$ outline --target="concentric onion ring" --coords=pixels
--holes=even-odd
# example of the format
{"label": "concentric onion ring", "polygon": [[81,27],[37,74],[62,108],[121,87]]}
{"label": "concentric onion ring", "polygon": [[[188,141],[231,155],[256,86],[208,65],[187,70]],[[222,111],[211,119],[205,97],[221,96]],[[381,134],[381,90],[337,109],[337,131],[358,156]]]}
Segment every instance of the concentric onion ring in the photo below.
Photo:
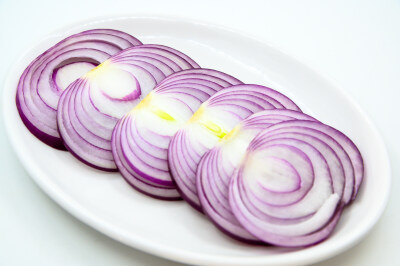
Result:
{"label": "concentric onion ring", "polygon": [[295,120],[299,119],[306,120],[315,120],[315,119],[301,112],[284,109],[274,109],[261,111],[250,116],[241,122],[231,131],[213,148],[204,154],[197,169],[197,177],[196,181],[198,194],[203,210],[210,218],[222,231],[239,240],[247,242],[256,242],[260,241],[245,230],[236,219],[231,210],[229,202],[229,184],[232,177],[239,166],[242,159],[250,143],[257,134],[270,126],[283,121]]}
{"label": "concentric onion ring", "polygon": [[203,103],[189,121],[175,134],[169,146],[168,153],[169,168],[183,198],[195,208],[201,210],[200,202],[197,195],[196,180],[196,175],[197,167],[203,155],[212,148],[238,123],[252,114],[262,110],[271,109],[285,109],[300,110],[291,100],[282,94],[276,91],[266,87],[258,85],[237,85],[222,90]]}
{"label": "concentric onion ring", "polygon": [[[355,146],[344,134],[328,126],[316,121],[293,120],[279,123],[271,126],[259,133],[251,142],[244,157],[229,184],[229,201],[232,213],[243,227],[258,239],[274,245],[295,247],[313,245],[323,240],[329,236],[335,227],[344,206],[349,203],[351,197],[357,190],[354,181],[360,173],[362,166],[362,158]],[[347,168],[349,162],[354,171],[352,175]]]}
{"label": "concentric onion ring", "polygon": [[96,29],[82,32],[71,36],[63,40],[56,44],[39,56],[26,68],[21,77],[18,84],[16,98],[17,107],[22,120],[31,133],[46,144],[58,149],[65,149],[58,132],[56,118],[57,106],[61,94],[68,85],[77,78],[84,74],[92,68],[117,53],[126,48],[141,44],[141,42],[132,36],[120,31],[108,29]]}
{"label": "concentric onion ring", "polygon": [[166,77],[175,72],[185,69],[199,68],[195,62],[172,48],[160,45],[146,45],[126,49],[107,60],[72,84],[69,89],[63,93],[59,102],[57,118],[59,130],[65,144],[69,151],[82,161],[91,166],[101,170],[110,171],[117,171],[111,149],[111,140],[112,132],[118,120],[135,106],[159,83]]}
{"label": "concentric onion ring", "polygon": [[115,160],[119,170],[127,181],[134,187],[147,194],[160,199],[176,199],[180,198],[179,194],[169,172],[167,157],[168,146],[174,134],[188,120],[204,101],[223,88],[242,83],[240,81],[224,73],[209,69],[190,69],[173,74],[166,78],[131,111],[120,120],[114,130],[112,140],[112,147]]}

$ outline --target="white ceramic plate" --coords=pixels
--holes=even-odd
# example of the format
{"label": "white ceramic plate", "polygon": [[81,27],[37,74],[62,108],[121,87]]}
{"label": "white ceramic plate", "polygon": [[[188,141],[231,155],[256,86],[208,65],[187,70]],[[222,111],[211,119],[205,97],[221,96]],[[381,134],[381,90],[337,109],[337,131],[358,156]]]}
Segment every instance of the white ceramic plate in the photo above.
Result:
{"label": "white ceramic plate", "polygon": [[[279,265],[310,264],[335,255],[355,245],[375,224],[385,207],[389,192],[390,178],[389,162],[383,142],[368,118],[343,91],[315,71],[300,63],[292,57],[272,47],[237,32],[203,23],[179,19],[152,17],[120,17],[77,23],[52,34],[24,55],[11,72],[4,88],[4,110],[6,127],[13,146],[21,161],[32,177],[45,192],[65,209],[82,221],[111,237],[133,247],[165,258],[192,264],[237,265]],[[204,217],[192,209],[184,202],[164,202],[142,195],[134,190],[116,173],[111,174],[94,170],[82,164],[68,153],[52,149],[37,140],[24,126],[19,117],[15,104],[15,93],[19,76],[32,59],[67,35],[91,28],[113,28],[125,31],[137,37],[145,43],[155,43],[169,45],[182,51],[197,61],[201,66],[221,70],[237,77],[245,82],[263,84],[279,90],[293,99],[304,111],[341,130],[356,142],[365,160],[366,176],[358,198],[345,212],[333,235],[327,240],[315,246],[303,249],[295,249],[251,246],[239,243],[223,235]]]}

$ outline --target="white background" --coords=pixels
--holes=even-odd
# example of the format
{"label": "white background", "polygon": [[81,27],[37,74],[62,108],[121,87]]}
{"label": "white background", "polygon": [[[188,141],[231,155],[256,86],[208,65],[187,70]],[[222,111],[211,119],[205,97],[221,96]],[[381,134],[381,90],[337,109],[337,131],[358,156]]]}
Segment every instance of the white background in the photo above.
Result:
{"label": "white background", "polygon": [[[400,1],[353,1],[349,0],[329,1],[308,0],[278,1],[205,1],[154,1],[144,0],[140,1],[100,0],[92,1],[72,0],[64,1],[38,0],[22,1],[0,0],[0,84],[2,84],[11,66],[24,51],[46,34],[67,23],[98,16],[109,15],[160,14],[199,19],[226,26],[242,31],[285,51],[322,73],[331,77],[347,90],[370,117],[382,135],[390,156],[393,174],[391,195],[388,206],[380,221],[361,243],[344,253],[317,265],[400,265],[400,183],[398,179],[400,172],[400,118]],[[2,115],[8,114],[1,114],[0,123],[0,265],[173,265],[177,264],[135,250],[106,237],[75,219],[56,204],[37,187],[22,167],[12,150],[5,135]]]}

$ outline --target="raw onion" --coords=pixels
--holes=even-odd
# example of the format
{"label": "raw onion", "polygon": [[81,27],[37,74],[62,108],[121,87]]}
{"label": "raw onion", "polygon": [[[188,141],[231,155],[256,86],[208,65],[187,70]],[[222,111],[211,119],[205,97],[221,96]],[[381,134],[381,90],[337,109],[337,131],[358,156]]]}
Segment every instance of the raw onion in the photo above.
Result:
{"label": "raw onion", "polygon": [[16,95],[16,104],[23,123],[39,140],[57,149],[67,149],[77,158],[89,166],[106,171],[119,171],[128,183],[140,192],[159,199],[172,200],[184,199],[197,210],[205,213],[219,229],[234,238],[248,243],[267,244],[286,247],[301,247],[313,245],[327,238],[334,230],[344,209],[355,199],[364,178],[363,159],[355,144],[343,133],[303,113],[296,104],[283,94],[264,86],[244,84],[230,75],[212,69],[201,69],[198,64],[185,54],[170,47],[153,44],[142,45],[140,41],[126,33],[108,29],[96,29],[75,34],[59,42],[32,61],[20,77]]}
{"label": "raw onion", "polygon": [[72,154],[85,163],[100,170],[117,171],[111,148],[111,140],[112,132],[118,120],[135,106],[161,81],[173,73],[186,69],[199,68],[197,64],[187,56],[169,47],[158,45],[147,44],[126,49],[110,58],[88,73],[74,82],[62,95],[59,102],[57,117],[59,131],[66,147]]}
{"label": "raw onion", "polygon": [[171,200],[180,198],[179,194],[169,172],[167,153],[170,140],[180,127],[188,120],[204,101],[221,89],[241,83],[238,79],[219,71],[208,69],[189,69],[171,75],[163,81],[140,102],[133,110],[128,113],[119,121],[114,130],[111,144],[115,162],[124,178],[135,188],[144,193],[157,198]]}
{"label": "raw onion", "polygon": [[126,48],[141,44],[141,42],[132,36],[120,31],[108,29],[95,29],[82,32],[71,36],[59,42],[43,53],[30,63],[21,76],[17,87],[16,102],[17,107],[22,120],[31,133],[46,144],[58,149],[65,149],[58,132],[56,118],[57,107],[60,95],[70,83],[113,55]]}
{"label": "raw onion", "polygon": [[[345,181],[346,184],[343,192],[342,199],[343,203],[347,205],[356,198],[357,194],[362,182],[364,175],[364,166],[361,154],[356,145],[344,134],[338,130],[332,127],[322,123],[318,123],[302,120],[304,121],[293,121],[274,125],[274,133],[279,134],[293,135],[296,134],[302,139],[311,137],[315,139],[317,143],[321,142],[329,146],[331,150],[335,153],[343,168]],[[335,176],[341,176],[338,172]]]}
{"label": "raw onion", "polygon": [[239,240],[247,242],[259,242],[259,240],[250,234],[242,227],[233,214],[230,208],[228,193],[229,191],[229,183],[233,175],[239,166],[242,159],[250,143],[258,133],[272,125],[284,121],[295,120],[299,119],[306,120],[315,120],[315,119],[301,112],[284,109],[275,109],[271,110],[265,110],[254,114],[242,121],[231,131],[213,148],[204,155],[201,160],[197,169],[197,177],[196,181],[198,194],[202,208],[205,213],[222,231]]}
{"label": "raw onion", "polygon": [[201,158],[205,153],[216,145],[227,133],[233,129],[235,125],[252,114],[262,110],[271,109],[289,109],[299,111],[300,109],[288,98],[282,94],[272,89],[258,85],[236,85],[220,91],[204,102],[196,112],[174,136],[169,146],[168,155],[169,168],[183,198],[192,206],[201,212],[201,205],[197,195],[196,180],[196,171]]}
{"label": "raw onion", "polygon": [[[356,194],[358,176],[363,174],[362,158],[355,146],[344,134],[328,126],[316,121],[293,120],[279,123],[271,126],[261,132],[252,140],[230,182],[229,187],[229,202],[234,216],[245,229],[257,238],[269,244],[292,247],[306,246],[316,244],[329,236],[335,227],[344,206],[349,203],[352,195]],[[352,176],[346,176],[345,160],[349,161],[354,171]]]}

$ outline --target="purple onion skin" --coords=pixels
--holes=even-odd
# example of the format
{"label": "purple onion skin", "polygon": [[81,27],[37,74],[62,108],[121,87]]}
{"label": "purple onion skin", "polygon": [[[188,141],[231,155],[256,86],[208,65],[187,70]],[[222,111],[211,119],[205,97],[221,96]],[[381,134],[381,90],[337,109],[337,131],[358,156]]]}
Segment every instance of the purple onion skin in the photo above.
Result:
{"label": "purple onion skin", "polygon": [[47,134],[41,131],[30,122],[26,117],[21,109],[20,103],[18,97],[16,97],[16,106],[22,121],[29,131],[37,138],[49,146],[54,148],[58,150],[67,151],[67,150],[62,140],[59,138],[54,137]]}
{"label": "purple onion skin", "polygon": [[76,154],[73,149],[69,148],[69,146],[65,143],[63,142],[64,145],[67,151],[68,151],[76,158],[81,162],[86,165],[90,167],[101,171],[108,172],[118,172],[118,169],[114,169],[104,168],[97,166],[85,160]]}
{"label": "purple onion skin", "polygon": [[180,197],[164,197],[152,194],[145,191],[141,189],[134,185],[125,178],[124,179],[131,187],[145,195],[153,198],[158,200],[169,201],[182,201],[182,198]]}
{"label": "purple onion skin", "polygon": [[231,239],[233,239],[241,244],[246,244],[254,246],[256,245],[259,246],[272,246],[271,244],[264,242],[260,240],[251,240],[243,238],[238,237],[238,236],[233,234],[226,230],[217,223],[212,219],[208,216],[206,215],[210,220],[220,231],[226,235]]}

